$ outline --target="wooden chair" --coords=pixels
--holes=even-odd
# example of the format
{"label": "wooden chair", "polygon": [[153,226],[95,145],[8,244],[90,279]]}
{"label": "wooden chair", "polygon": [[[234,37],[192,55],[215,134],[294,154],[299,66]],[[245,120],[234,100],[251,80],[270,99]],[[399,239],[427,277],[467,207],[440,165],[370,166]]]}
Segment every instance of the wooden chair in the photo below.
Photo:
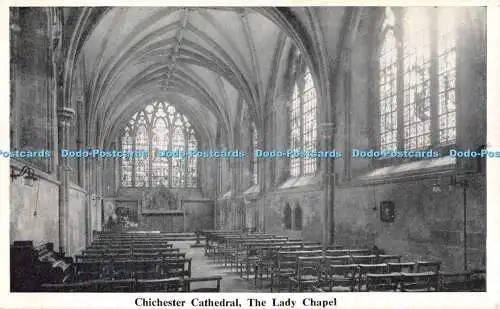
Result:
{"label": "wooden chair", "polygon": [[448,292],[462,292],[467,291],[467,283],[469,280],[471,272],[440,272],[439,277],[439,291]]}
{"label": "wooden chair", "polygon": [[276,266],[272,273],[271,278],[271,283],[270,287],[272,292],[275,286],[279,292],[283,284],[288,285],[288,281],[290,277],[294,275],[297,267],[297,260],[299,256],[322,256],[323,251],[318,250],[316,251],[306,251],[284,252],[278,252]]}
{"label": "wooden chair", "polygon": [[401,290],[405,292],[421,292],[438,291],[439,280],[438,279],[438,273],[431,271],[426,272],[406,273],[402,273],[402,277]]}
{"label": "wooden chair", "polygon": [[485,271],[470,271],[468,272],[439,272],[439,291],[450,292],[463,292],[470,291],[485,292]]}
{"label": "wooden chair", "polygon": [[75,273],[75,277],[77,281],[85,281],[99,279],[104,272],[102,267],[108,262],[100,260],[85,260],[74,264]]}
{"label": "wooden chair", "polygon": [[100,292],[119,292],[128,293],[136,291],[136,279],[111,280],[103,279],[101,280],[96,280],[92,281],[95,291]]}
{"label": "wooden chair", "polygon": [[339,256],[333,257],[330,259],[330,264],[333,265],[344,265],[353,264],[355,263],[351,263],[352,259],[351,256],[347,255],[343,256]]}
{"label": "wooden chair", "polygon": [[368,273],[366,276],[366,289],[368,292],[373,291],[397,291],[402,277],[402,273],[385,273],[387,274],[382,273],[376,274]]}
{"label": "wooden chair", "polygon": [[377,256],[375,255],[354,255],[352,256],[351,257],[351,264],[373,264],[376,262]]}
{"label": "wooden chair", "polygon": [[428,272],[428,271],[436,273],[436,274],[439,273],[440,269],[441,263],[440,261],[417,261],[416,264],[416,272]]}
{"label": "wooden chair", "polygon": [[289,292],[297,291],[302,292],[307,288],[309,288],[317,284],[320,280],[321,276],[326,277],[328,265],[328,258],[323,256],[309,257],[303,257],[301,256],[297,258],[296,270],[294,275],[289,278]]}
{"label": "wooden chair", "polygon": [[359,269],[358,265],[354,264],[348,264],[346,265],[330,265],[330,270],[327,281],[328,281],[328,291],[339,292],[351,292],[355,290],[356,281],[356,277],[358,273]]}
{"label": "wooden chair", "polygon": [[325,251],[325,255],[330,256],[343,256],[350,255],[350,250],[346,249],[335,249],[333,250],[327,250]]}
{"label": "wooden chair", "polygon": [[41,287],[41,291],[44,292],[94,292],[94,286],[91,281],[85,281],[81,282],[70,283],[48,284],[42,284]]}
{"label": "wooden chair", "polygon": [[329,250],[343,250],[344,248],[344,246],[342,245],[328,245],[326,249]]}
{"label": "wooden chair", "polygon": [[348,250],[350,255],[373,255],[373,251],[370,249],[352,249]]}
{"label": "wooden chair", "polygon": [[362,291],[365,290],[366,282],[366,276],[368,273],[373,274],[383,274],[388,272],[388,268],[387,264],[359,264],[358,288],[358,291]]}
{"label": "wooden chair", "polygon": [[[184,282],[184,287],[183,291],[186,292],[220,292],[220,289],[222,277],[220,276],[212,276],[208,277],[197,277],[185,278],[183,282]],[[211,287],[204,287],[194,288],[190,285],[193,283],[204,282],[209,282],[211,281],[216,281],[216,285]]]}
{"label": "wooden chair", "polygon": [[386,264],[393,263],[400,263],[401,261],[401,256],[399,255],[391,255],[383,254],[377,256],[377,263],[388,263]]}
{"label": "wooden chair", "polygon": [[161,279],[138,279],[136,285],[136,291],[139,292],[179,292],[183,291],[184,285],[182,278],[163,278]]}
{"label": "wooden chair", "polygon": [[416,264],[413,262],[405,262],[401,263],[397,262],[399,263],[387,263],[388,267],[388,271],[389,273],[402,272],[412,272],[415,270]]}

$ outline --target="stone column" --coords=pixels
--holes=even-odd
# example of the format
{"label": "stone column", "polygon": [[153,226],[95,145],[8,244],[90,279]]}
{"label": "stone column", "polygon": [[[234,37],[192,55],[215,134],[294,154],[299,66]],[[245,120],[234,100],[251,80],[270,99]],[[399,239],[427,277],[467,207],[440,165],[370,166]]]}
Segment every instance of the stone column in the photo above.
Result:
{"label": "stone column", "polygon": [[21,89],[19,72],[18,55],[20,47],[20,38],[21,28],[19,25],[19,8],[10,7],[10,53],[11,51],[10,60],[10,129],[11,149],[15,149],[19,148],[20,134],[19,104],[18,91]]}
{"label": "stone column", "polygon": [[[69,201],[69,187],[70,169],[68,165],[68,161],[66,157],[60,156],[59,161],[59,179],[60,183],[59,192],[59,251],[62,255],[66,252],[67,246],[67,213]],[[68,107],[62,107],[57,110],[59,133],[58,137],[59,149],[64,149],[68,147],[69,141],[69,129],[72,119],[75,114],[74,110]]]}
{"label": "stone column", "polygon": [[238,219],[238,206],[236,198],[238,191],[239,193],[238,178],[239,178],[238,171],[238,159],[234,158],[229,158],[229,167],[231,178],[231,192],[230,205],[231,221],[230,223],[231,229],[235,229],[239,228]]}
{"label": "stone column", "polygon": [[[334,243],[334,201],[335,179],[335,175],[334,158],[324,158],[321,165],[324,178],[324,213],[322,240],[323,245],[326,246]],[[323,150],[333,150],[334,147],[335,123],[326,122],[319,125],[321,148]]]}
{"label": "stone column", "polygon": [[[77,132],[77,136],[76,145],[77,149],[83,149],[84,145],[85,119],[84,101],[83,96],[79,96],[76,101],[77,105],[77,126],[78,124]],[[84,163],[85,165],[85,158],[78,158],[78,185],[85,189],[85,180],[84,176],[85,168]]]}

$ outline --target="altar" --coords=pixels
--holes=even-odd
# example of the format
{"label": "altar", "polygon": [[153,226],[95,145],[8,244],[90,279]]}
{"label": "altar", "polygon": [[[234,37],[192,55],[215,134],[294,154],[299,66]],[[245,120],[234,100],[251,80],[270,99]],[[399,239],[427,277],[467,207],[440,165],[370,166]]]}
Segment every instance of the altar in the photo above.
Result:
{"label": "altar", "polygon": [[145,192],[143,198],[139,212],[139,229],[144,230],[151,230],[176,233],[177,232],[185,232],[185,214],[183,208],[182,197],[177,193],[170,190],[162,185],[160,185],[149,192]]}

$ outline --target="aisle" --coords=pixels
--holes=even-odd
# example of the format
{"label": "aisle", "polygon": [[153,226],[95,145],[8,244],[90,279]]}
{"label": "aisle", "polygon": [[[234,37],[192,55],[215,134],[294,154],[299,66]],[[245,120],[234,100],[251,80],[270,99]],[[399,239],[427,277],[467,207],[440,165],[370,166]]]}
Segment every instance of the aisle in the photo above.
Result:
{"label": "aisle", "polygon": [[[192,258],[192,277],[203,276],[212,276],[219,275],[223,277],[221,284],[221,292],[269,292],[269,289],[255,289],[252,282],[242,278],[235,272],[231,272],[229,267],[225,267],[222,265],[214,263],[206,257],[204,255],[204,248],[192,248],[189,246],[195,242],[193,241],[174,241],[173,244],[174,248],[179,248],[181,252],[186,252],[186,257]],[[200,287],[208,284],[206,283],[198,283],[192,287]],[[214,285],[213,281],[212,283],[208,283]]]}

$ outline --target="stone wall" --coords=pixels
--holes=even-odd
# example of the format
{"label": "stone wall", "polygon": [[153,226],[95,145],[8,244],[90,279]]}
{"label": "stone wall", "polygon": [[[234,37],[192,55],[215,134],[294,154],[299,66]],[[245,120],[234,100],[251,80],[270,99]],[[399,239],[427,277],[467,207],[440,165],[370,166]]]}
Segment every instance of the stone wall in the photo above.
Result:
{"label": "stone wall", "polygon": [[[307,241],[312,241],[321,242],[323,218],[324,218],[323,211],[324,207],[323,198],[323,191],[311,189],[306,191],[300,190],[293,190],[278,192],[268,193],[265,199],[264,214],[264,224],[266,232],[289,236],[292,239],[303,239]],[[293,223],[291,229],[285,229],[284,221],[283,217],[284,209],[287,204],[291,207],[292,212],[298,204],[302,210],[302,229],[298,230],[294,228]]]}
{"label": "stone wall", "polygon": [[49,180],[42,178],[31,187],[24,185],[23,181],[23,177],[20,177],[10,184],[10,242],[25,240],[33,240],[34,243],[53,242],[55,249],[59,247],[59,239],[58,235],[59,227],[58,220],[59,186],[53,179]]}
{"label": "stone wall", "polygon": [[[57,182],[49,177],[45,178],[41,177],[38,181],[34,182],[34,186],[30,187],[23,184],[23,178],[21,177],[10,184],[10,203],[11,207],[10,216],[10,238],[11,242],[21,240],[31,240],[36,244],[47,242],[53,242],[57,251],[59,247],[59,186]],[[72,186],[70,190],[67,226],[67,240],[66,255],[73,256],[80,253],[86,244],[87,232],[87,214],[85,205],[86,201],[86,196],[83,190],[76,186]]]}
{"label": "stone wall", "polygon": [[[463,188],[448,188],[446,180],[440,182],[443,191],[437,193],[432,191],[435,180],[424,181],[351,188],[343,188],[336,191],[334,212],[335,218],[335,241],[346,246],[354,246],[366,244],[374,244],[390,253],[402,255],[405,260],[425,260],[434,259],[442,261],[443,269],[454,270],[459,270],[463,268],[464,243],[463,226],[464,222],[463,213]],[[481,267],[485,264],[486,218],[485,185],[480,177],[469,178],[471,184],[467,191],[467,251],[469,268]],[[380,221],[380,201],[394,201],[396,213],[394,222],[390,223]]]}
{"label": "stone wall", "polygon": [[67,230],[67,241],[68,245],[66,251],[67,255],[72,256],[79,254],[85,248],[86,244],[87,231],[88,225],[87,221],[86,198],[85,192],[80,188],[76,186],[70,186],[69,194]]}

